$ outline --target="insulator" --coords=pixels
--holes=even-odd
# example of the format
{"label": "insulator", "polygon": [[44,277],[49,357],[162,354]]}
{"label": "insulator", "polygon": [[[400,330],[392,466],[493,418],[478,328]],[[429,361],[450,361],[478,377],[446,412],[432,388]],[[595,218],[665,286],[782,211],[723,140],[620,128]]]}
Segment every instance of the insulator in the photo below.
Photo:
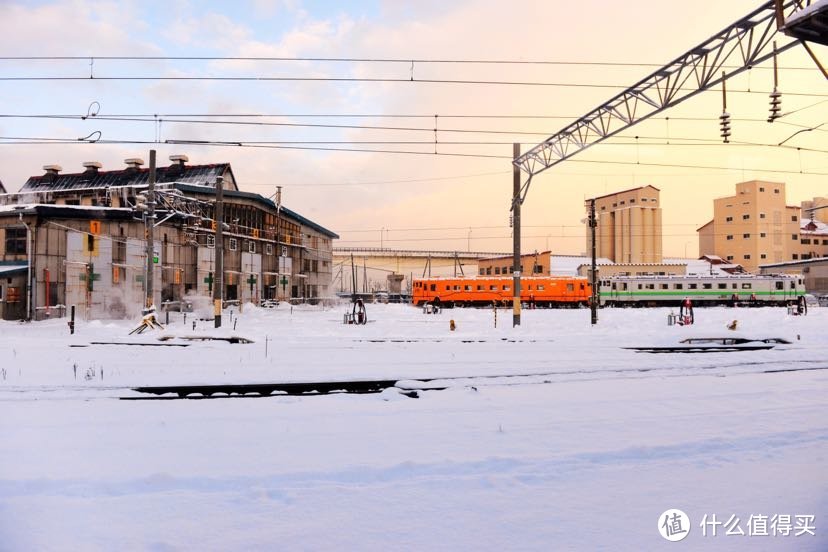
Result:
{"label": "insulator", "polygon": [[772,122],[776,119],[780,117],[781,107],[781,94],[775,89],[770,95],[770,114],[767,122]]}
{"label": "insulator", "polygon": [[513,226],[513,215],[510,214],[509,217],[509,227],[512,228]]}
{"label": "insulator", "polygon": [[730,117],[730,113],[724,112],[719,116],[721,129],[720,135],[725,143],[729,143],[729,137],[731,136]]}

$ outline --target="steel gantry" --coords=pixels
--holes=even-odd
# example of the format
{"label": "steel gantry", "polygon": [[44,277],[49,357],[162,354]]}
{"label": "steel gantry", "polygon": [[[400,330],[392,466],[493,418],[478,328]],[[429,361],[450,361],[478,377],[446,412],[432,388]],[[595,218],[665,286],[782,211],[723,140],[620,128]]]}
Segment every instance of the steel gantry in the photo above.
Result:
{"label": "steel gantry", "polygon": [[524,200],[533,176],[626,129],[719,84],[724,80],[743,72],[800,43],[798,39],[785,36],[782,32],[793,32],[796,26],[787,29],[779,24],[778,9],[785,21],[795,21],[798,12],[826,13],[822,7],[828,8],[828,0],[813,2],[806,0],[770,0],[746,16],[738,20],[714,35],[551,136],[515,159],[513,163],[529,176],[521,191],[520,202]]}
{"label": "steel gantry", "polygon": [[[525,200],[532,178],[539,173],[624,130],[719,84],[801,43],[828,79],[828,74],[808,45],[807,40],[828,45],[828,0],[769,0],[748,14],[575,121],[521,155],[516,145],[513,165],[516,173],[522,171],[529,175],[521,186],[517,173],[510,210],[515,218],[514,258],[518,260],[520,253],[520,207]],[[520,304],[516,294],[520,284],[520,272],[516,266],[515,277],[514,325],[520,325]],[[596,301],[592,301],[592,324],[596,323]],[[597,285],[595,270],[592,270],[591,281],[593,288]],[[729,115],[722,113],[723,132]]]}

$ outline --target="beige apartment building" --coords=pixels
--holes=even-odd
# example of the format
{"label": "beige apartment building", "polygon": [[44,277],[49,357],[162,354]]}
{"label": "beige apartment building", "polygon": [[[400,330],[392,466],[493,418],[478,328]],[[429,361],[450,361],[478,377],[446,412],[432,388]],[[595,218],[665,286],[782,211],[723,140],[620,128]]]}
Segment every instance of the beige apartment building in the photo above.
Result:
{"label": "beige apartment building", "polygon": [[[660,204],[660,190],[649,185],[594,198],[597,222],[596,235],[596,256],[609,259],[616,263],[662,263],[662,214]],[[591,233],[587,232],[586,244],[587,252],[591,252]],[[588,199],[585,204],[588,214],[592,199]]]}
{"label": "beige apartment building", "polygon": [[736,184],[736,195],[714,199],[714,215],[712,220],[697,230],[699,238],[699,253],[717,255],[730,262],[740,264],[748,271],[755,272],[760,265],[824,256],[828,249],[828,236],[823,236],[820,229],[808,219],[802,222],[800,206],[786,205],[785,183],[754,180]]}

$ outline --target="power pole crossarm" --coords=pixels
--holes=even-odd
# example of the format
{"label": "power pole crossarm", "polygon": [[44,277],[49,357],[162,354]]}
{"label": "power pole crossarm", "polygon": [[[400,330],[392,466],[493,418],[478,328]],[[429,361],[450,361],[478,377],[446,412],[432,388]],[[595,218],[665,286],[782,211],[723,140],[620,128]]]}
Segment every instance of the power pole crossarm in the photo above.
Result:
{"label": "power pole crossarm", "polygon": [[[514,160],[514,164],[531,176],[535,175],[636,124],[719,84],[725,78],[738,74],[774,56],[773,40],[783,37],[777,30],[777,13],[775,1],[771,0],[702,43],[617,95],[610,100],[556,133]],[[784,1],[783,9],[791,13],[800,8],[798,0]],[[775,50],[780,53],[797,45],[798,41],[789,39]]]}

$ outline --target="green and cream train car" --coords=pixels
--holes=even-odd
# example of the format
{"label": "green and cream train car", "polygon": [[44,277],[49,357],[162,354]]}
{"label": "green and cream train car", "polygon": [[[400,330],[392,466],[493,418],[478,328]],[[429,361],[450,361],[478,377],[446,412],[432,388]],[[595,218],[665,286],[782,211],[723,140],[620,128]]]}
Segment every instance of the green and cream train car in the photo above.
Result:
{"label": "green and cream train car", "polygon": [[695,306],[740,304],[753,306],[774,305],[784,305],[793,303],[806,293],[802,277],[797,275],[767,275],[737,274],[735,275],[675,275],[653,276],[624,276],[618,275],[600,280],[600,305],[605,306],[678,306],[686,299],[690,299]]}

